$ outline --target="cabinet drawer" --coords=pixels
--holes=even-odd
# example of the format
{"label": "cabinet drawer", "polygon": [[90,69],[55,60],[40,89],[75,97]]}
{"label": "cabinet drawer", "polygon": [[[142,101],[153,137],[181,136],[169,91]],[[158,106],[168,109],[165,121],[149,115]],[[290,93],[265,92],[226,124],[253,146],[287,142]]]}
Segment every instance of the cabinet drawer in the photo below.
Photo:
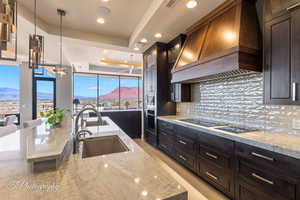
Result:
{"label": "cabinet drawer", "polygon": [[168,153],[172,153],[173,151],[173,145],[174,147],[173,142],[174,144],[173,140],[173,136],[168,134],[169,133],[162,132],[164,131],[159,131],[159,145],[160,149],[161,149],[166,152]]}
{"label": "cabinet drawer", "polygon": [[178,150],[175,150],[175,159],[188,168],[192,170],[194,170],[196,165],[196,160],[195,156],[186,153]]}
{"label": "cabinet drawer", "polygon": [[194,154],[195,148],[195,143],[192,139],[178,135],[177,136],[175,140],[175,146],[177,150],[182,151],[187,153],[191,153]]}
{"label": "cabinet drawer", "polygon": [[[236,183],[236,200],[275,200],[274,198],[274,194],[267,194],[262,191],[261,188],[258,188],[250,184],[249,184],[242,179],[238,179]],[[284,197],[282,197],[278,195],[276,195],[276,200],[288,200]]]}
{"label": "cabinet drawer", "polygon": [[254,162],[256,164],[254,165],[259,165],[276,171],[280,171],[284,173],[289,173],[295,175],[300,176],[300,161],[296,159],[263,149],[248,145],[240,143],[236,143],[236,155],[238,156]]}
{"label": "cabinet drawer", "polygon": [[256,167],[250,165],[242,161],[239,162],[238,174],[240,178],[247,180],[249,183],[267,194],[276,194],[286,198],[287,199],[291,200],[296,199],[295,193],[296,194],[297,181],[292,179],[291,177],[281,177],[280,174],[278,176],[273,173],[268,172],[266,169],[259,169]]}
{"label": "cabinet drawer", "polygon": [[147,142],[152,145],[156,146],[157,144],[157,138],[155,134],[147,130],[146,129],[144,133],[145,133],[144,137]]}
{"label": "cabinet drawer", "polygon": [[217,151],[218,151],[230,154],[234,154],[234,142],[230,140],[220,137],[212,135],[208,133],[203,132],[199,132],[198,137],[198,139],[199,143],[211,148],[216,150]]}
{"label": "cabinet drawer", "polygon": [[209,182],[211,183],[222,191],[230,195],[231,196],[233,196],[234,190],[234,179],[233,172],[227,171],[229,170],[224,170],[224,168],[213,165],[210,163],[202,159],[200,159],[199,166],[199,172],[201,176]]}
{"label": "cabinet drawer", "polygon": [[221,153],[211,149],[205,146],[201,145],[199,147],[199,153],[198,155],[202,157],[202,159],[208,160],[218,165],[218,166],[227,168],[231,169],[232,167],[231,160],[233,159],[230,157],[234,155],[232,154],[233,155]]}
{"label": "cabinet drawer", "polygon": [[158,129],[161,130],[171,133],[174,133],[174,124],[167,122],[166,122],[162,120],[158,120]]}

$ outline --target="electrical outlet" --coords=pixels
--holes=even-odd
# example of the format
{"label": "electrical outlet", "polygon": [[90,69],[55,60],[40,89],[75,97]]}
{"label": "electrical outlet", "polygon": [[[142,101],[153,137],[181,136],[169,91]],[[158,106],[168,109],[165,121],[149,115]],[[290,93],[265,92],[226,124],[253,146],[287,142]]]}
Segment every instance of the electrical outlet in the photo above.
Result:
{"label": "electrical outlet", "polygon": [[292,128],[295,129],[300,130],[300,120],[297,120],[293,119],[292,122]]}

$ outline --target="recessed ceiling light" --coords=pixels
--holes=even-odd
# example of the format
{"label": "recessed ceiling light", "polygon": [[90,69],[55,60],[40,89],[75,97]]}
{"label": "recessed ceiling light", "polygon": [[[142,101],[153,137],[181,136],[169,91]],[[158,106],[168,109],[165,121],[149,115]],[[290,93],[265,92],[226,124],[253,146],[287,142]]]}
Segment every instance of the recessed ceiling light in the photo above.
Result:
{"label": "recessed ceiling light", "polygon": [[135,51],[139,51],[140,49],[137,47],[134,48]]}
{"label": "recessed ceiling light", "polygon": [[162,34],[160,33],[156,33],[155,36],[157,38],[161,38],[162,36]]}
{"label": "recessed ceiling light", "polygon": [[147,43],[149,41],[145,38],[143,38],[143,40],[142,38],[140,42],[145,43]]}
{"label": "recessed ceiling light", "polygon": [[186,7],[189,8],[193,8],[197,6],[198,4],[199,3],[195,0],[190,0],[186,3]]}
{"label": "recessed ceiling light", "polygon": [[111,0],[102,0],[102,2],[109,2]]}
{"label": "recessed ceiling light", "polygon": [[102,18],[98,18],[97,21],[98,23],[103,24],[105,23],[105,20]]}

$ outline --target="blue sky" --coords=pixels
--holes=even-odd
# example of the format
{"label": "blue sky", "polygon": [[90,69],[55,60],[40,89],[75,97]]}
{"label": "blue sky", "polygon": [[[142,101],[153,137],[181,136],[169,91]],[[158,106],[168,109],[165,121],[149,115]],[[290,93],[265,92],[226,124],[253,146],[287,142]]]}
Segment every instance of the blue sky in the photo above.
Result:
{"label": "blue sky", "polygon": [[3,88],[8,88],[19,89],[19,67],[15,66],[8,66],[0,65],[0,87]]}

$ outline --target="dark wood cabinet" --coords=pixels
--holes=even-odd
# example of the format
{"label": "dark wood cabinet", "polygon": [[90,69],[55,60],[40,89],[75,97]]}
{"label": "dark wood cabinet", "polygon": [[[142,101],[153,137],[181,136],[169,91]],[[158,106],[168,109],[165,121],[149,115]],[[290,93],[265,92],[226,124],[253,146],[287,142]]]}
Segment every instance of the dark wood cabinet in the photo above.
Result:
{"label": "dark wood cabinet", "polygon": [[168,45],[163,43],[155,43],[154,45],[144,52],[143,56],[144,62],[144,126],[144,133],[146,140],[152,145],[156,146],[158,138],[157,137],[157,126],[156,124],[157,116],[171,115],[176,113],[176,107],[175,103],[170,102],[170,86],[169,88],[170,82],[167,77],[169,76],[169,70],[167,50],[168,50]]}
{"label": "dark wood cabinet", "polygon": [[167,154],[183,166],[190,170],[232,199],[241,200],[300,200],[300,160],[277,153],[263,149],[254,146],[236,142],[191,128],[162,120],[158,120],[159,149]]}
{"label": "dark wood cabinet", "polygon": [[265,0],[265,12],[264,10],[265,15],[264,19],[265,21],[269,21],[275,18],[283,15],[286,14],[291,10],[297,7],[298,6],[300,6],[300,0]]}
{"label": "dark wood cabinet", "polygon": [[191,100],[191,86],[190,84],[174,83],[172,84],[171,95],[171,100],[174,102],[190,102]]}
{"label": "dark wood cabinet", "polygon": [[264,65],[264,74],[265,96],[265,103],[270,104],[282,104],[287,105],[300,104],[300,8],[296,8],[289,11],[285,14],[275,18],[265,23],[264,38],[264,54],[265,58]]}

